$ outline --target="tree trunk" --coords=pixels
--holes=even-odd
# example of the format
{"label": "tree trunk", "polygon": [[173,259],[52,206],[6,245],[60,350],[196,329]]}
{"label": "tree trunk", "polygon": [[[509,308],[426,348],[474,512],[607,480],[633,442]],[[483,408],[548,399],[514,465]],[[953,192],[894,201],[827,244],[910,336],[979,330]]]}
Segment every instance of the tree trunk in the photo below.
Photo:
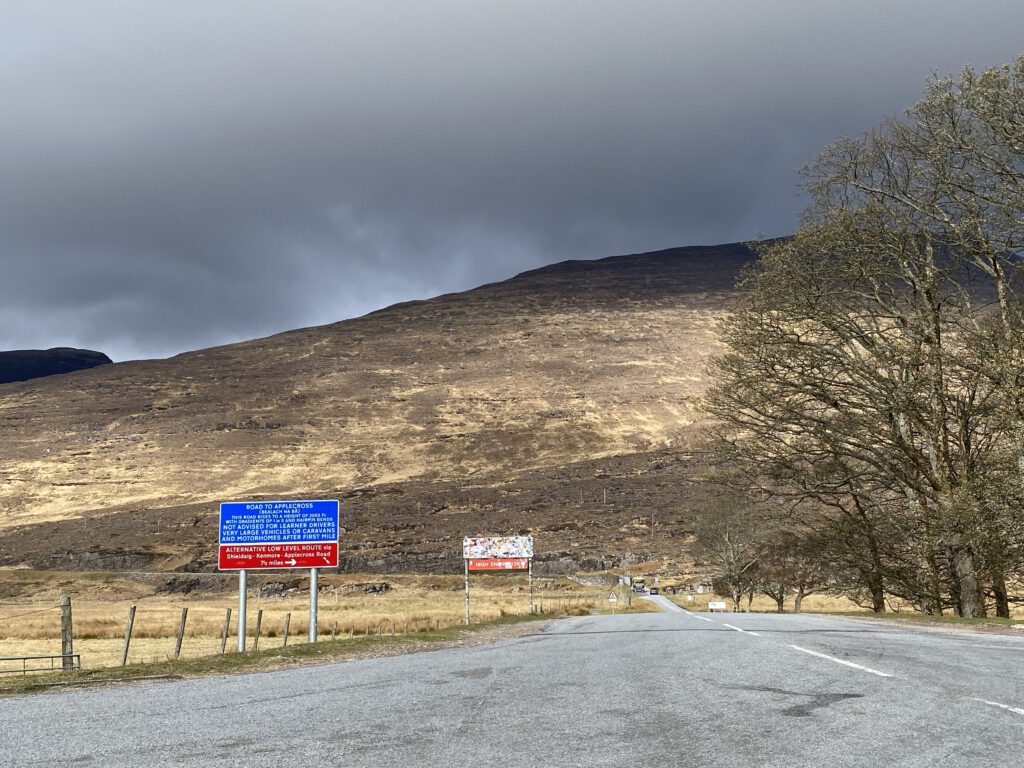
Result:
{"label": "tree trunk", "polygon": [[958,615],[967,618],[973,618],[979,616],[984,611],[980,608],[978,596],[979,587],[972,550],[969,545],[958,547],[952,550],[952,557],[956,580],[958,586],[957,593]]}
{"label": "tree trunk", "polygon": [[992,574],[992,586],[995,603],[996,616],[1002,618],[1009,618],[1010,616],[1008,593],[1004,573],[997,571]]}
{"label": "tree trunk", "polygon": [[794,613],[801,613],[801,608],[802,600],[804,596],[804,589],[803,585],[798,586],[798,587],[794,597]]}
{"label": "tree trunk", "polygon": [[870,555],[870,571],[865,574],[872,601],[872,609],[874,613],[885,613],[883,569],[880,547],[873,528],[866,512],[858,497],[854,496],[853,500],[864,531]]}
{"label": "tree trunk", "polygon": [[[930,608],[922,611],[927,614],[942,616],[944,612],[943,605],[942,583],[941,576],[938,564],[938,555],[933,549],[927,557],[930,579],[929,585],[930,593],[926,602]],[[950,589],[953,594],[957,594],[959,587],[957,582],[956,588],[951,584]],[[954,598],[954,603],[959,602]]]}

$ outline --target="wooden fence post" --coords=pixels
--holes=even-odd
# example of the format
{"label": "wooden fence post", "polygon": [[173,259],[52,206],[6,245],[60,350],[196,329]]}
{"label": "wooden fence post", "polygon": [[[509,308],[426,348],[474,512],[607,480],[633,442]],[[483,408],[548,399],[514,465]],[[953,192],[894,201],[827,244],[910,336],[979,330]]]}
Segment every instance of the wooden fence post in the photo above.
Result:
{"label": "wooden fence post", "polygon": [[288,613],[286,613],[284,628],[283,647],[287,646],[289,632],[290,622],[290,617],[291,615],[289,611]]}
{"label": "wooden fence post", "polygon": [[338,623],[335,621],[333,624],[332,629],[331,640],[333,641],[336,639],[338,627]]}
{"label": "wooden fence post", "polygon": [[225,654],[227,637],[229,632],[232,610],[230,607],[226,609],[226,618],[223,626],[221,646],[220,652],[223,656],[224,652]]}
{"label": "wooden fence post", "polygon": [[65,671],[70,671],[74,669],[73,648],[73,641],[72,637],[73,631],[72,618],[71,597],[67,595],[63,595],[60,599],[61,621],[61,641],[62,669]]}
{"label": "wooden fence post", "polygon": [[257,613],[257,617],[253,647],[254,652],[258,651],[263,610],[259,609]]}
{"label": "wooden fence post", "polygon": [[187,618],[188,608],[183,607],[178,632],[177,634],[174,655],[175,660],[179,658],[183,640]]}
{"label": "wooden fence post", "polygon": [[136,606],[132,605],[129,609],[123,648],[121,656],[120,664],[122,667],[126,666],[129,651],[129,647],[133,628],[134,619],[136,611]]}

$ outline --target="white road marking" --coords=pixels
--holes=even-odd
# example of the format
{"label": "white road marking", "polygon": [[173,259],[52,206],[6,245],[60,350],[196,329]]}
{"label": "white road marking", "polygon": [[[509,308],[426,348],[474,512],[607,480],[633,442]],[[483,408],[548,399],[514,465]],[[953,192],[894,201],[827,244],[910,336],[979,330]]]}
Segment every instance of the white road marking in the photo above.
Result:
{"label": "white road marking", "polygon": [[698,619],[703,621],[715,623],[714,620],[709,618],[698,615],[684,609],[684,612],[689,616],[693,618]]}
{"label": "white road marking", "polygon": [[762,636],[756,632],[743,629],[727,623],[723,622],[723,626],[727,627],[741,633],[753,635],[758,637]]}
{"label": "white road marking", "polygon": [[996,702],[985,700],[978,698],[972,698],[971,700],[986,704],[992,706],[1024,716],[1024,709],[1014,707]]}
{"label": "white road marking", "polygon": [[848,661],[834,657],[795,645],[790,645],[790,647],[807,654],[835,662],[836,663],[864,671],[878,676],[887,678],[894,677],[892,674],[886,673],[864,666]]}

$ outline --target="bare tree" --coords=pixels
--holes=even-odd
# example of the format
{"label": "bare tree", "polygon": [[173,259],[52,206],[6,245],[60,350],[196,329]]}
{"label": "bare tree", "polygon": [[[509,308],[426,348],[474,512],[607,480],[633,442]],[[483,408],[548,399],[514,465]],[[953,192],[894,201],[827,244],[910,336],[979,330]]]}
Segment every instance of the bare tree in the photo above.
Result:
{"label": "bare tree", "polygon": [[697,530],[698,551],[711,563],[716,591],[722,590],[730,595],[735,610],[739,610],[742,597],[752,591],[756,591],[757,579],[757,568],[763,549],[762,534],[751,516],[741,511],[739,507],[734,506],[725,514],[703,516]]}
{"label": "bare tree", "polygon": [[[722,422],[717,436],[727,455],[759,491],[787,500],[799,522],[818,532],[856,529],[863,552],[843,551],[838,563],[861,573],[876,611],[884,608],[884,581],[926,610],[941,611],[948,603],[962,616],[982,615],[990,593],[1000,614],[1008,611],[1007,575],[1020,567],[1019,500],[1024,483],[1024,355],[1018,273],[1024,234],[1024,57],[1011,67],[934,82],[904,120],[888,121],[862,138],[836,141],[806,171],[812,200],[803,227],[794,239],[766,247],[759,266],[744,277],[751,296],[723,328],[729,351],[711,366],[719,382],[708,395],[708,407]],[[904,540],[882,544],[882,531],[903,533]]]}

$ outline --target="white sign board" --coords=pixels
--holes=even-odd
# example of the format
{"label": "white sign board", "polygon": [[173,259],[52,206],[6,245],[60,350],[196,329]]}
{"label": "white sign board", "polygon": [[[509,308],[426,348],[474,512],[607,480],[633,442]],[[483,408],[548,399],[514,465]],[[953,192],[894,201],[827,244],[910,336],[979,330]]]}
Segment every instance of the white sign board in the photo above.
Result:
{"label": "white sign board", "polygon": [[463,541],[464,559],[471,560],[484,559],[526,558],[531,560],[533,556],[533,536],[508,536],[506,537],[465,537]]}
{"label": "white sign board", "polygon": [[616,593],[615,592],[611,592],[608,597],[609,602],[613,603],[617,602],[618,598]]}
{"label": "white sign board", "polygon": [[709,611],[713,612],[716,611],[720,611],[724,612],[726,609],[726,603],[723,601],[709,601],[708,606]]}

